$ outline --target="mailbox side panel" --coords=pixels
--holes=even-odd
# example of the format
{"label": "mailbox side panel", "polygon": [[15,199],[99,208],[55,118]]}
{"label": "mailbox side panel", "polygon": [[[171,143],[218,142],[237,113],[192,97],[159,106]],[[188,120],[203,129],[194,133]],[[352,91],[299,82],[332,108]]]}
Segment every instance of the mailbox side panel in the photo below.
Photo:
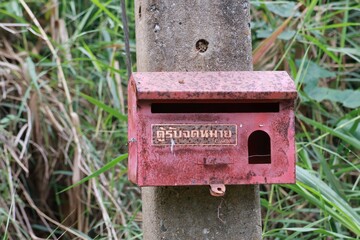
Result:
{"label": "mailbox side panel", "polygon": [[284,108],[285,108],[289,117],[288,139],[289,144],[288,153],[289,167],[291,168],[287,173],[286,177],[289,179],[289,183],[296,183],[296,155],[295,134],[295,122],[294,105],[294,101],[287,101],[285,105],[284,103]]}
{"label": "mailbox side panel", "polygon": [[136,88],[133,77],[131,77],[128,87],[128,143],[129,148],[128,167],[128,179],[134,183],[138,183],[137,173],[138,169],[138,162],[137,164],[138,156],[138,136],[137,121],[138,117],[137,106],[136,92]]}

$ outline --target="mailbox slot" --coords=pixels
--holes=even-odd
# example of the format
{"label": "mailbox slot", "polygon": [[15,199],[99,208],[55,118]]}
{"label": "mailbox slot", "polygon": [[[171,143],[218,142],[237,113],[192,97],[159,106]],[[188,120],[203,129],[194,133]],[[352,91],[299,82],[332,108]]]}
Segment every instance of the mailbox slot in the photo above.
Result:
{"label": "mailbox slot", "polygon": [[258,113],[279,112],[279,102],[267,103],[261,103],[256,103],[151,103],[151,112],[154,113]]}

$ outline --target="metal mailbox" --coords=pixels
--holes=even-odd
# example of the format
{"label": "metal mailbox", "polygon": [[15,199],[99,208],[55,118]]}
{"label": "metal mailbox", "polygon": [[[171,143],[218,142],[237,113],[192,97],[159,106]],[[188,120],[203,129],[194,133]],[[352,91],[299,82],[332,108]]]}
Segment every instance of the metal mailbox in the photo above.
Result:
{"label": "metal mailbox", "polygon": [[129,82],[128,91],[129,106],[128,110],[129,122],[128,138],[129,142],[129,179],[140,186],[215,185],[252,184],[295,183],[294,100],[298,96],[293,81],[286,72],[144,72],[133,74]]}

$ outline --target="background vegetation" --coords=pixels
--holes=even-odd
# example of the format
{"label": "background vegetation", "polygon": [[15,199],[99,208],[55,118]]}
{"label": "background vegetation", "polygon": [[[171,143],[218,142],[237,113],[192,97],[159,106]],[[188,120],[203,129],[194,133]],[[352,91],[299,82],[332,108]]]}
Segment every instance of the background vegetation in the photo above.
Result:
{"label": "background vegetation", "polygon": [[[139,189],[128,182],[126,160],[127,143],[126,130],[126,91],[127,79],[123,24],[121,20],[120,0],[36,0],[1,0],[0,5],[0,238],[8,239],[141,239],[141,205]],[[265,239],[360,239],[360,187],[360,109],[360,4],[358,0],[327,1],[311,0],[295,1],[252,1],[252,31],[254,54],[254,65],[256,70],[287,70],[295,80],[300,95],[296,107],[297,145],[298,161],[296,185],[261,186],[261,202],[263,213],[263,235]],[[131,59],[135,62],[134,21],[134,1],[126,1],[129,22]],[[96,173],[88,181],[65,192],[60,192],[92,173]]]}

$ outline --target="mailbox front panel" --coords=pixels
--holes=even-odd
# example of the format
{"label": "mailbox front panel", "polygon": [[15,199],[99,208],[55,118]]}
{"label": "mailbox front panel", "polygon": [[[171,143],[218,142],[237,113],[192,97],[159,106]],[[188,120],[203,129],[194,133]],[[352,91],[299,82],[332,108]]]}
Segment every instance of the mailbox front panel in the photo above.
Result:
{"label": "mailbox front panel", "polygon": [[[226,184],[294,183],[295,179],[295,167],[294,132],[292,108],[289,104],[276,102],[279,106],[276,112],[239,112],[234,113],[231,109],[221,111],[229,113],[183,113],[184,111],[192,112],[191,105],[200,106],[195,103],[183,104],[191,110],[184,109],[179,112],[178,106],[174,105],[164,112],[154,110],[155,103],[143,101],[139,103],[138,127],[141,131],[138,137],[138,150],[137,183],[141,186],[194,185]],[[222,107],[233,106],[235,103],[223,103]],[[196,111],[203,111],[194,107]],[[178,113],[168,113],[172,111]]]}

